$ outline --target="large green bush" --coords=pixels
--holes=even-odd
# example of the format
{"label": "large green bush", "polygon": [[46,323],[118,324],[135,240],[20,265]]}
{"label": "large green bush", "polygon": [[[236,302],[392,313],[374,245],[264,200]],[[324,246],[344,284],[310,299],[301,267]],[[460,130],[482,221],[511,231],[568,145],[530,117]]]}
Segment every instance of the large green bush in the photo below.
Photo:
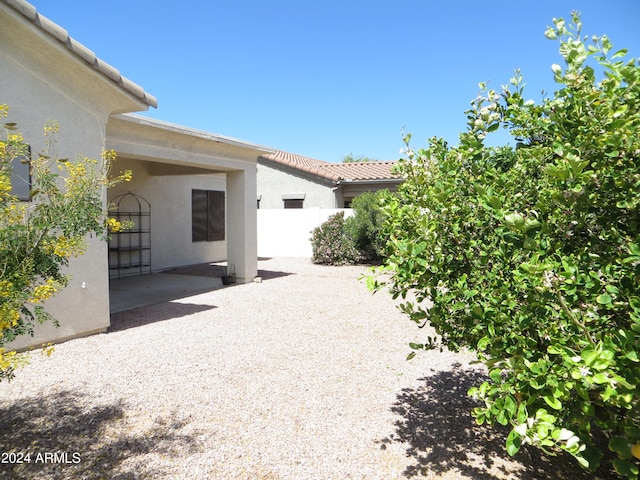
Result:
{"label": "large green bush", "polygon": [[386,247],[387,237],[383,231],[384,222],[386,217],[380,205],[384,200],[390,194],[388,190],[381,190],[376,192],[366,192],[354,198],[351,205],[354,211],[354,215],[345,220],[345,231],[348,237],[352,238],[360,253],[361,261],[368,263],[377,263],[381,261],[384,255],[384,251]]}
{"label": "large green bush", "polygon": [[388,190],[381,190],[376,192],[366,192],[354,198],[352,204],[354,214],[346,219],[343,211],[330,217],[319,227],[313,230],[311,239],[313,252],[312,261],[319,264],[339,265],[363,263],[377,264],[382,260],[386,246],[387,238],[386,234],[383,230],[385,215],[381,207],[383,199],[391,195]]}
{"label": "large green bush", "polygon": [[[613,52],[608,37],[582,38],[580,19],[575,13],[571,26],[560,19],[547,32],[547,38],[558,40],[565,66],[551,66],[559,90],[540,101],[526,100],[520,73],[498,92],[484,88],[467,113],[468,126],[456,147],[434,137],[427,149],[412,151],[407,137],[406,158],[399,163],[406,180],[384,208],[389,217],[385,227],[390,238],[386,272],[392,274],[388,283],[394,296],[404,298],[401,308],[416,322],[432,324],[439,336],[411,346],[417,349],[445,346],[454,351],[464,348],[473,350],[488,369],[489,379],[469,392],[483,403],[472,412],[478,422],[510,426],[506,449],[514,455],[524,443],[570,452],[584,468],[595,469],[604,454],[593,439],[597,431],[607,435],[610,449],[617,454],[613,467],[622,477],[637,478],[639,469],[633,459],[640,443],[638,380],[640,376],[640,67],[635,59],[623,60],[627,51]],[[515,148],[486,148],[485,136],[502,127],[508,128],[515,140]],[[373,289],[380,286],[373,276],[370,280]],[[427,309],[425,299],[431,299],[434,305]]]}
{"label": "large green bush", "polygon": [[345,265],[358,263],[361,258],[360,254],[352,238],[345,233],[345,223],[344,212],[340,212],[331,216],[321,225],[313,230],[311,239],[313,255],[312,256],[312,262],[317,264],[336,265]]}

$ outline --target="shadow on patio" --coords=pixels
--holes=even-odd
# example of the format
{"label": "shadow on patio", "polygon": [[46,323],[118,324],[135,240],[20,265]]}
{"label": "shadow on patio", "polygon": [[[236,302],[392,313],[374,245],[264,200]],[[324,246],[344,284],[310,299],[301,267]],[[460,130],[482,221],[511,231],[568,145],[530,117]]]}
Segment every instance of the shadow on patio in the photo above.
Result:
{"label": "shadow on patio", "polygon": [[153,305],[148,305],[143,314],[137,311],[138,309],[120,311],[112,314],[110,319],[111,323],[107,331],[108,333],[121,331],[167,320],[174,319],[217,308],[217,306],[202,304],[175,302],[165,302],[165,303]]}

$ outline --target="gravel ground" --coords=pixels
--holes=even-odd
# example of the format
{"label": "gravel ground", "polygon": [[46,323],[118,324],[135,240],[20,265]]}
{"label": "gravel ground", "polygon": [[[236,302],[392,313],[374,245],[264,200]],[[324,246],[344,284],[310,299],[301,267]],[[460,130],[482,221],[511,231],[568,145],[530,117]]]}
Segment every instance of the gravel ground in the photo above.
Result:
{"label": "gravel ground", "polygon": [[[428,351],[407,362],[408,344],[427,334],[401,315],[388,294],[371,295],[359,278],[365,267],[327,267],[312,265],[307,259],[279,259],[259,261],[264,282],[231,286],[208,293],[115,314],[110,332],[60,344],[50,358],[33,351],[29,362],[11,383],[0,384],[0,479],[390,479],[413,478],[452,479],[567,479],[606,478],[584,474],[569,457],[545,457],[536,450],[524,450],[513,460],[503,451],[504,432],[477,426],[468,414],[473,405],[465,391],[484,376],[470,355]],[[17,464],[15,454],[28,454],[32,462]]]}

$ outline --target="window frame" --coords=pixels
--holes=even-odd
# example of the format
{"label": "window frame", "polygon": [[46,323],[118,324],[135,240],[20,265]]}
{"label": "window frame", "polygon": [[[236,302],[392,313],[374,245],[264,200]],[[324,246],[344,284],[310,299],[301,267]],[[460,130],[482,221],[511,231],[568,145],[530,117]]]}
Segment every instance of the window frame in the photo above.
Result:
{"label": "window frame", "polygon": [[224,241],[226,238],[226,219],[225,192],[217,190],[192,189],[191,200],[192,226],[192,243],[207,241],[205,242]]}

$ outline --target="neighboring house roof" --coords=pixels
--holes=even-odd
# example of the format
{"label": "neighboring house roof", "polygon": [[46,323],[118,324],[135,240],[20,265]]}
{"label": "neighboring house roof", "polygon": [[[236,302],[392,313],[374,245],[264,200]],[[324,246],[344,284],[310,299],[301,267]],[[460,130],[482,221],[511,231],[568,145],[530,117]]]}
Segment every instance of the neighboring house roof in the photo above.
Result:
{"label": "neighboring house roof", "polygon": [[310,174],[335,183],[342,182],[393,181],[402,181],[401,175],[394,173],[393,168],[396,162],[385,161],[367,162],[333,163],[318,160],[303,156],[281,151],[260,156],[260,159],[292,169],[305,174]]}
{"label": "neighboring house roof", "polygon": [[21,14],[44,32],[64,46],[73,54],[114,83],[127,92],[148,105],[157,108],[157,99],[153,96],[144,91],[142,87],[122,76],[117,69],[98,58],[95,53],[69,36],[68,31],[37,12],[36,8],[29,3],[23,0],[0,0]]}

